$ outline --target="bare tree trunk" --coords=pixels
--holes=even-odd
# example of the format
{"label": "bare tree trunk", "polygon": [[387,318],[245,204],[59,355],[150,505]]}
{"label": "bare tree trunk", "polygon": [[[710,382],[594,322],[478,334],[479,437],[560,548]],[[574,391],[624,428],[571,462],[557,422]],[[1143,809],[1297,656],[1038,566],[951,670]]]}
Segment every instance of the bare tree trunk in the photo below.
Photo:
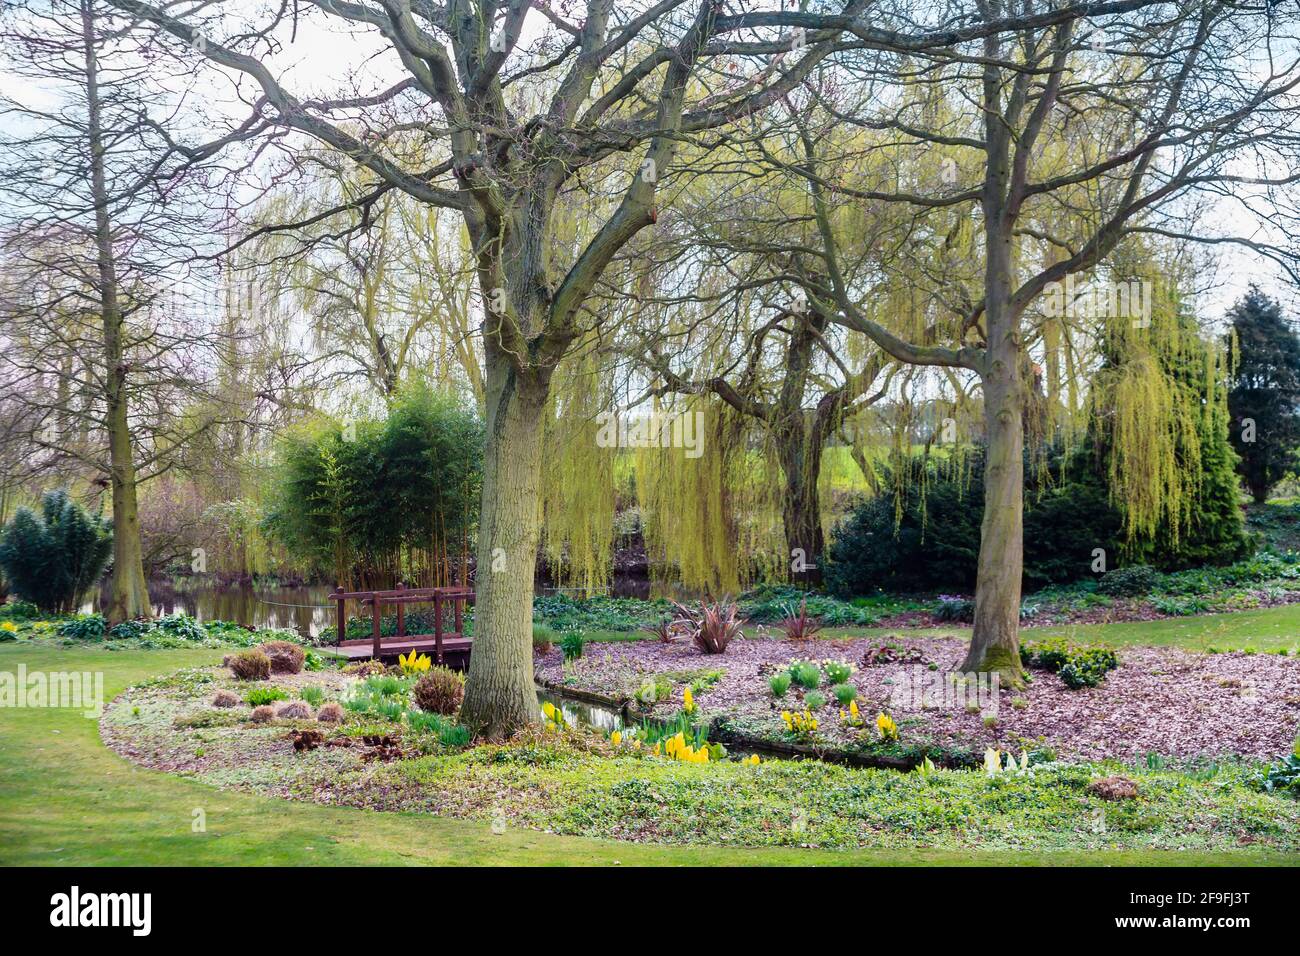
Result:
{"label": "bare tree trunk", "polygon": [[541,376],[520,376],[508,355],[487,340],[486,438],[477,555],[474,643],[460,721],[488,738],[499,739],[538,719],[532,652],[532,603],[536,558],[540,532],[540,494],[543,422],[548,380]]}
{"label": "bare tree trunk", "polygon": [[111,597],[106,617],[111,625],[134,617],[149,617],[152,613],[144,575],[136,493],[136,479],[125,388],[127,372],[122,343],[122,317],[118,300],[117,277],[108,201],[100,107],[94,15],[89,0],[83,0],[82,9],[92,193],[95,206],[97,262],[102,323],[106,412],[114,533]]}
{"label": "bare tree trunk", "polygon": [[142,548],[139,528],[135,473],[124,403],[119,397],[111,402],[109,427],[113,533],[113,567],[109,607],[106,616],[111,625],[136,617],[150,617],[152,613],[143,567]]}

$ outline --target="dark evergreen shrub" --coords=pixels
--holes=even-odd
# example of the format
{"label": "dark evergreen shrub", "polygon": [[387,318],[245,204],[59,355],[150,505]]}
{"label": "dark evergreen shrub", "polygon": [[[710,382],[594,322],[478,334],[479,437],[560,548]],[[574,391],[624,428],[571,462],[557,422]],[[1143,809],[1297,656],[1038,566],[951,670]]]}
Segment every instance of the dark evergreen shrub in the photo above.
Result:
{"label": "dark evergreen shrub", "polygon": [[62,489],[45,493],[40,515],[27,508],[19,508],[10,522],[0,533],[0,566],[14,593],[47,612],[68,613],[76,610],[82,595],[98,580],[110,557],[112,548],[111,522],[86,511]]}
{"label": "dark evergreen shrub", "polygon": [[1097,588],[1101,593],[1117,597],[1133,597],[1146,595],[1154,588],[1158,580],[1157,572],[1151,567],[1144,565],[1133,565],[1108,571],[1101,576]]}

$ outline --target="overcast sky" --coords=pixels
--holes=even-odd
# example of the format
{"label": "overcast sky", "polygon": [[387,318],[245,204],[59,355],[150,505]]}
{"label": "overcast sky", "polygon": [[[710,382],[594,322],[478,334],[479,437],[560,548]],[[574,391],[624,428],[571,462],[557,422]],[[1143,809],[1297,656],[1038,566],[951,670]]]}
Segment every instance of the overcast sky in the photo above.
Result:
{"label": "overcast sky", "polygon": [[[334,96],[355,92],[366,93],[385,88],[408,74],[374,29],[353,29],[341,20],[317,15],[300,18],[295,39],[290,42],[287,28],[278,33],[284,47],[265,61],[286,87],[301,97]],[[1197,311],[1210,322],[1220,318],[1227,307],[1254,281],[1281,300],[1292,313],[1300,306],[1300,296],[1272,263],[1251,250],[1219,245],[1211,253],[1218,261],[1200,274],[1198,284]],[[228,124],[246,117],[246,107],[236,94],[240,90],[246,98],[257,93],[252,81],[232,73],[222,76],[196,52],[191,54],[200,73],[191,81],[191,98],[214,122]],[[1274,229],[1258,223],[1235,202],[1221,202],[1207,219],[1206,231],[1224,232],[1229,222],[1234,232],[1264,238]],[[58,93],[0,70],[0,92],[34,106],[48,107],[56,104]],[[536,36],[545,23],[540,14],[530,12],[524,42]],[[240,1],[225,7],[235,11],[257,5]],[[778,0],[763,5],[780,8]]]}

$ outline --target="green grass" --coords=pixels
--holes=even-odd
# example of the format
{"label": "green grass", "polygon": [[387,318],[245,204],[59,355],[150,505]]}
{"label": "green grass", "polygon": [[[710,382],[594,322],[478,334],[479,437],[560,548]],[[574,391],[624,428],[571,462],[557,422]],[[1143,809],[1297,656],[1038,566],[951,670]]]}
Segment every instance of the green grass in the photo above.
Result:
{"label": "green grass", "polygon": [[[0,865],[350,865],[373,864],[639,865],[806,864],[885,865],[1234,865],[1294,863],[1294,855],[1252,850],[1213,853],[1038,851],[921,851],[908,848],[865,852],[816,851],[787,848],[746,850],[704,846],[667,847],[558,836],[517,828],[496,836],[485,823],[441,819],[422,814],[386,813],[320,806],[216,790],[192,780],[138,768],[102,746],[96,722],[70,709],[6,709],[0,717]],[[107,651],[96,648],[37,647],[24,642],[0,646],[0,671],[14,671],[21,661],[30,670],[101,671],[108,697],[145,678],[220,660],[220,651]],[[193,810],[206,813],[206,833],[191,832]]]}

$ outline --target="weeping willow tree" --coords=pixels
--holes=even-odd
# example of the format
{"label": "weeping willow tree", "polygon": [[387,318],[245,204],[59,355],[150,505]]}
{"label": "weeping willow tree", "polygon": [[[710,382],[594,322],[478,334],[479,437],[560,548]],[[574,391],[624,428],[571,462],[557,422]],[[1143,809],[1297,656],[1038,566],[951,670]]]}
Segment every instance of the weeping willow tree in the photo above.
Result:
{"label": "weeping willow tree", "polygon": [[[1204,336],[1180,293],[1191,280],[1186,266],[1168,257],[1158,270],[1149,257],[1143,272],[1170,277],[1147,285],[1148,307],[1142,320],[1111,318],[1104,321],[1099,338],[1100,367],[1093,378],[1089,401],[1089,434],[1104,468],[1111,503],[1123,514],[1124,550],[1126,558],[1164,565],[1234,560],[1248,547],[1237,499],[1236,456],[1229,443],[1227,393],[1231,375],[1227,351],[1217,337]],[[1138,290],[1131,255],[1115,264],[1118,286]]]}
{"label": "weeping willow tree", "polygon": [[611,376],[594,339],[583,342],[552,384],[545,416],[544,455],[541,496],[543,553],[557,583],[588,594],[606,589],[613,558],[615,499],[615,461],[617,449],[599,441],[602,416],[612,411]]}

